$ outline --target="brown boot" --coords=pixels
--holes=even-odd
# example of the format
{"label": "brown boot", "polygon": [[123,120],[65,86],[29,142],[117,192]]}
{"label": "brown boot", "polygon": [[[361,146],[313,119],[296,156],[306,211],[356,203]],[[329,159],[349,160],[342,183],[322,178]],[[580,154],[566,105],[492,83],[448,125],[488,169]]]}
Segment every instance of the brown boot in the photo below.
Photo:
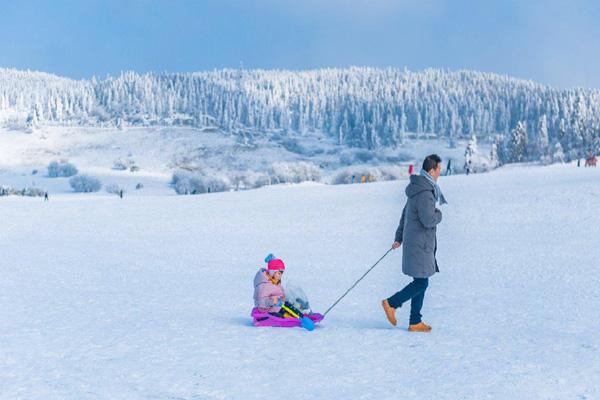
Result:
{"label": "brown boot", "polygon": [[410,332],[422,332],[426,333],[431,331],[432,330],[431,326],[428,325],[422,322],[420,322],[417,324],[409,325],[408,330]]}
{"label": "brown boot", "polygon": [[397,326],[397,321],[395,315],[395,309],[390,306],[386,298],[382,301],[382,306],[388,320],[393,326]]}

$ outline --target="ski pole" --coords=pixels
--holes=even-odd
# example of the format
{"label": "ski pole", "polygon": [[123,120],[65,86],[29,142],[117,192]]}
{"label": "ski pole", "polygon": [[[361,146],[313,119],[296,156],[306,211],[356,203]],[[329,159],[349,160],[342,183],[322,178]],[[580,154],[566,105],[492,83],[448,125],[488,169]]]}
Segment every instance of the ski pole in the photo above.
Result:
{"label": "ski pole", "polygon": [[364,273],[346,292],[327,309],[323,315],[324,316],[326,316],[328,312],[336,306],[354,287],[373,269],[394,249],[390,248],[383,256]]}

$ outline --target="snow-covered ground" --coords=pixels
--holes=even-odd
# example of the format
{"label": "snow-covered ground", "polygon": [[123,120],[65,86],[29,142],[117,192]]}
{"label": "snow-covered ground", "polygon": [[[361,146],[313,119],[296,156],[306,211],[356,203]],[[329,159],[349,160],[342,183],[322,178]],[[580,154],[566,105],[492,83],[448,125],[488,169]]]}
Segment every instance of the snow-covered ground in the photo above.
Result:
{"label": "snow-covered ground", "polygon": [[[274,163],[283,162],[293,163],[302,161],[314,164],[322,173],[324,181],[329,181],[339,172],[352,166],[357,176],[380,166],[401,166],[402,171],[408,171],[408,164],[413,163],[424,154],[436,152],[445,160],[452,157],[455,170],[462,168],[465,143],[461,141],[457,148],[448,148],[446,140],[411,139],[397,149],[383,148],[373,151],[336,145],[331,139],[315,132],[305,135],[286,135],[273,133],[246,142],[235,136],[216,130],[179,127],[132,127],[121,130],[114,128],[47,126],[30,133],[0,127],[0,185],[9,185],[18,189],[34,186],[48,191],[52,194],[72,192],[67,179],[48,179],[46,166],[52,161],[66,160],[75,165],[81,173],[99,178],[104,185],[117,184],[133,194],[138,183],[144,184],[143,194],[174,194],[173,189],[169,185],[173,172],[181,169],[192,170],[206,170],[214,176],[251,175],[255,173],[268,173]],[[140,170],[135,172],[112,169],[117,161],[134,164]]]}
{"label": "snow-covered ground", "polygon": [[600,345],[598,309],[600,305],[599,232],[600,170],[558,165],[547,167],[506,167],[488,174],[444,177],[440,182],[450,204],[443,207],[444,218],[438,232],[440,273],[431,279],[424,306],[424,320],[433,326],[432,334],[407,333],[408,307],[398,310],[399,328],[388,325],[379,302],[410,281],[401,272],[401,252],[393,252],[311,332],[300,329],[255,328],[251,326],[252,278],[268,251],[282,257],[288,266],[283,280],[304,287],[315,310],[323,311],[390,247],[404,200],[404,182],[330,186],[313,184],[268,187],[251,191],[192,196],[125,196],[57,194],[46,204],[40,199],[14,197],[0,198],[0,269],[0,398],[53,399],[339,399],[600,399]]}

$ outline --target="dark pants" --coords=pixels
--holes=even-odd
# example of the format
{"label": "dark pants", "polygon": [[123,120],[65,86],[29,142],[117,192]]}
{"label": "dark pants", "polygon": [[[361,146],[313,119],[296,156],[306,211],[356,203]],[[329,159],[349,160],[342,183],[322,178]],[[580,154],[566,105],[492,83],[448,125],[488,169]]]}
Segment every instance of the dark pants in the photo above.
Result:
{"label": "dark pants", "polygon": [[410,299],[411,300],[410,323],[412,325],[420,323],[422,316],[420,312],[422,308],[425,292],[428,286],[428,278],[414,278],[413,282],[410,283],[400,291],[396,293],[391,297],[387,299],[390,306],[394,308],[398,308],[402,306],[402,304]]}
{"label": "dark pants", "polygon": [[[284,303],[286,307],[301,317],[305,315],[293,305],[287,301]],[[283,308],[282,308],[276,313],[272,312],[268,314],[283,318],[284,317],[286,312],[288,312]]]}

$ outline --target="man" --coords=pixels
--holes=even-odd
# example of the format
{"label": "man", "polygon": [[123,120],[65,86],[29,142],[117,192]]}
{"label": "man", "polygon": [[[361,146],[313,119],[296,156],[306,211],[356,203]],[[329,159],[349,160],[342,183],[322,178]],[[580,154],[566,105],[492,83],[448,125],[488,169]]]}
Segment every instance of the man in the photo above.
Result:
{"label": "man", "polygon": [[436,203],[445,204],[445,199],[437,183],[441,172],[442,163],[439,156],[433,154],[426,157],[419,175],[410,175],[410,182],[406,189],[408,199],[403,211],[392,248],[397,249],[403,244],[402,270],[404,274],[413,277],[413,281],[391,297],[382,301],[382,305],[389,321],[394,327],[397,323],[394,311],[407,301],[411,299],[411,308],[409,326],[408,330],[412,332],[430,332],[432,327],[421,321],[421,309],[429,277],[439,271],[435,255],[437,249],[436,226],[442,221],[442,212],[436,208]]}

